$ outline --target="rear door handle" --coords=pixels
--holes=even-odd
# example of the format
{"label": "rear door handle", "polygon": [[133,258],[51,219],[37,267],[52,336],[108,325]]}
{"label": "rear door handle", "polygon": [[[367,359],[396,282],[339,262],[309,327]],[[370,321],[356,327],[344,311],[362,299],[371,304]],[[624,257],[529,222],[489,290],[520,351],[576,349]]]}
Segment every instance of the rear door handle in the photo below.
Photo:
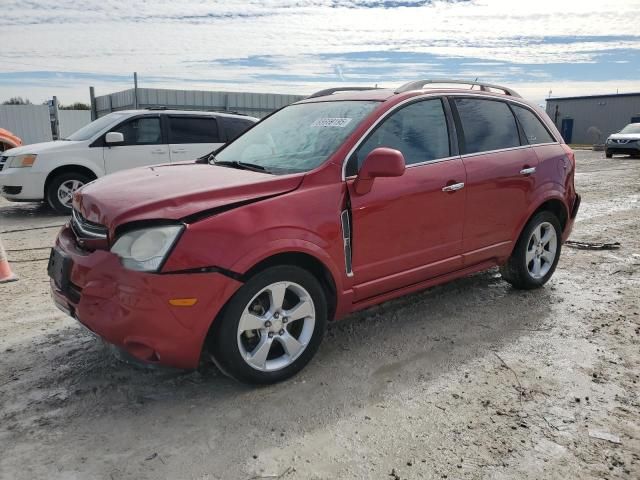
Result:
{"label": "rear door handle", "polygon": [[172,153],[182,153],[186,152],[186,149],[174,149],[173,148]]}
{"label": "rear door handle", "polygon": [[167,153],[166,150],[161,149],[151,150],[152,155],[153,154],[165,154]]}
{"label": "rear door handle", "polygon": [[465,184],[462,182],[460,183],[458,183],[446,186],[442,188],[442,191],[445,192],[453,192],[461,189],[464,188]]}
{"label": "rear door handle", "polygon": [[536,172],[536,167],[532,167],[528,168],[525,168],[520,171],[520,174],[525,175],[530,175]]}

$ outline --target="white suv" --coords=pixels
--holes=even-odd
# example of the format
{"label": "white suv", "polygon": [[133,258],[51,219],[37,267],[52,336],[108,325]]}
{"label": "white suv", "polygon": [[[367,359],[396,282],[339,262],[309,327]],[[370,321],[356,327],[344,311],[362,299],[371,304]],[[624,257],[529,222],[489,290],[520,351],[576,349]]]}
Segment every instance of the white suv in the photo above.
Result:
{"label": "white suv", "polygon": [[193,160],[214,150],[234,139],[255,123],[259,119],[242,115],[224,113],[169,110],[130,110],[111,113],[90,123],[63,140],[27,145],[2,152],[0,159],[0,194],[11,201],[45,201],[59,213],[71,213],[71,201],[73,192],[85,184],[97,178],[120,170],[147,165]]}

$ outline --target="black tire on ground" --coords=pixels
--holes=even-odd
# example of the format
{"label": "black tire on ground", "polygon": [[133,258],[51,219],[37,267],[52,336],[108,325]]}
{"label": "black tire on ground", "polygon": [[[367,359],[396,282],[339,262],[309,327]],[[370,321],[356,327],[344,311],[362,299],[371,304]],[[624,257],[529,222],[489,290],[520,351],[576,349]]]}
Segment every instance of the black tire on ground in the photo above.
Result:
{"label": "black tire on ground", "polygon": [[48,205],[59,214],[66,215],[70,215],[72,208],[62,203],[58,197],[58,188],[66,182],[73,181],[77,181],[83,184],[88,183],[94,179],[89,177],[86,174],[78,172],[66,172],[68,173],[63,173],[56,176],[49,182],[45,195],[45,199]]}
{"label": "black tire on ground", "polygon": [[608,152],[605,152],[606,159],[607,158],[612,158],[613,156],[613,154]]}
{"label": "black tire on ground", "polygon": [[[326,329],[328,311],[326,296],[321,284],[315,276],[300,267],[288,265],[281,265],[268,268],[251,277],[232,297],[216,320],[208,340],[208,350],[223,373],[242,382],[252,384],[270,384],[279,382],[291,377],[300,371],[311,359],[318,350]],[[238,345],[238,328],[241,315],[252,299],[266,287],[281,281],[295,282],[306,290],[313,301],[315,312],[315,323],[311,337],[304,351],[289,365],[278,370],[268,371],[261,371],[254,368],[245,361]]]}
{"label": "black tire on ground", "polygon": [[[559,221],[555,215],[548,211],[543,211],[534,215],[527,224],[523,230],[509,259],[506,264],[500,267],[500,271],[503,278],[515,288],[520,289],[533,289],[542,287],[552,276],[556,268],[561,252],[561,238],[562,232]],[[536,278],[531,275],[528,268],[526,258],[526,252],[528,247],[528,243],[534,230],[544,222],[550,223],[555,230],[557,242],[556,254],[550,268],[546,274],[540,278]]]}

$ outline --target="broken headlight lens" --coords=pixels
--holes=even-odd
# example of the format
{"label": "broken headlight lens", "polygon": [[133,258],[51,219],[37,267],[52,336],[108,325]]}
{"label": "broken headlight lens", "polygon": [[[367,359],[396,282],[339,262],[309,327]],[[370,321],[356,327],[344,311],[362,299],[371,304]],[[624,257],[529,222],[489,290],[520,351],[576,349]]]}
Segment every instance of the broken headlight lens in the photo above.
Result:
{"label": "broken headlight lens", "polygon": [[157,272],[160,268],[169,252],[179,236],[183,229],[183,225],[169,225],[139,229],[127,232],[120,236],[111,249],[111,252],[119,256],[124,267],[131,270],[149,272]]}

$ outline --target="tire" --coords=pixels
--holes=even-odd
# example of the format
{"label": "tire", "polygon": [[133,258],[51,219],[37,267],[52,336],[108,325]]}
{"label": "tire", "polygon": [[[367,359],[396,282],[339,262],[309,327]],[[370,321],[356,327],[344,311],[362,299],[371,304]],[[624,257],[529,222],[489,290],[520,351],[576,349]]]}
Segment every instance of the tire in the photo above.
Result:
{"label": "tire", "polygon": [[[273,384],[291,377],[300,371],[313,357],[320,345],[326,328],[328,307],[325,293],[319,281],[310,272],[295,266],[283,265],[268,268],[249,279],[230,300],[215,323],[207,344],[215,362],[223,373],[242,382],[253,384]],[[282,314],[289,311],[289,316]],[[301,315],[298,319],[292,318]]]}
{"label": "tire", "polygon": [[70,215],[72,210],[71,202],[69,197],[69,202],[62,202],[63,193],[61,189],[66,188],[71,196],[77,189],[93,180],[93,179],[82,173],[76,172],[69,172],[57,175],[48,184],[45,198],[49,206],[58,213],[62,215]]}
{"label": "tire", "polygon": [[613,156],[613,154],[605,151],[605,157],[608,158],[612,158]]}
{"label": "tire", "polygon": [[[515,288],[520,289],[533,289],[542,287],[552,276],[556,268],[561,252],[561,237],[562,233],[559,221],[553,213],[547,211],[543,211],[534,215],[527,224],[522,232],[508,261],[500,269],[503,278]],[[542,237],[542,245],[536,245],[536,241]],[[549,235],[548,239],[545,244],[545,236]]]}

